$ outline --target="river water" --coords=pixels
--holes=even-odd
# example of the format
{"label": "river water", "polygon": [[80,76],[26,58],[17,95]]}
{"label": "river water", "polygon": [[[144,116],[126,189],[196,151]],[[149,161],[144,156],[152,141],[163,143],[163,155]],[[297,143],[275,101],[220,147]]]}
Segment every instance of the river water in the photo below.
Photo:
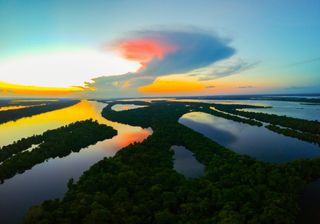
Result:
{"label": "river water", "polygon": [[134,142],[140,142],[152,134],[152,130],[139,127],[135,127],[110,121],[101,116],[101,111],[107,104],[83,100],[79,103],[70,107],[45,113],[31,117],[20,119],[14,122],[10,122],[0,125],[0,146],[9,144],[23,137],[28,137],[35,134],[40,134],[49,129],[53,129],[81,120],[85,120],[91,118],[101,123],[112,127],[118,131],[118,135],[111,139],[107,139],[90,146],[76,153],[74,152],[63,158],[54,158],[33,167],[32,169],[17,175],[0,185],[0,223],[17,223],[23,216],[29,207],[41,203],[45,200],[56,198],[61,198],[67,190],[67,181],[71,178],[78,179],[84,171],[90,168],[90,166],[104,158],[112,156],[122,148]]}
{"label": "river water", "polygon": [[260,160],[268,162],[285,162],[296,159],[307,158],[314,158],[320,156],[320,148],[315,144],[306,142],[293,138],[281,135],[262,127],[253,126],[214,116],[206,113],[198,112],[193,112],[183,115],[178,122],[201,133],[222,145],[240,154],[248,155]]}

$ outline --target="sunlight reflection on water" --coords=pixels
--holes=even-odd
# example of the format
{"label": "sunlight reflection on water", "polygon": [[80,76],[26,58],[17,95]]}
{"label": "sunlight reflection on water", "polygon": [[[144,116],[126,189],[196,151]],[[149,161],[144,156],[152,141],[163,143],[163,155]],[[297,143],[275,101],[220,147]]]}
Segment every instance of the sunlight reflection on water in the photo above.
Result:
{"label": "sunlight reflection on water", "polygon": [[135,127],[107,120],[101,116],[101,111],[106,104],[85,100],[73,106],[27,118],[20,119],[15,122],[10,122],[0,125],[0,133],[7,133],[1,137],[1,145],[5,145],[10,143],[15,140],[35,134],[40,134],[49,129],[53,129],[80,120],[92,118],[100,123],[108,125],[117,130],[118,134],[111,139],[106,139],[75,153],[74,152],[65,157],[51,159],[35,166],[31,169],[8,180],[6,180],[4,184],[0,185],[0,223],[16,223],[31,206],[38,204],[45,200],[62,197],[67,190],[67,181],[71,178],[78,179],[85,170],[89,169],[89,167],[105,157],[113,156],[116,152],[130,144],[136,142],[140,142],[152,134],[152,130],[139,127]]}

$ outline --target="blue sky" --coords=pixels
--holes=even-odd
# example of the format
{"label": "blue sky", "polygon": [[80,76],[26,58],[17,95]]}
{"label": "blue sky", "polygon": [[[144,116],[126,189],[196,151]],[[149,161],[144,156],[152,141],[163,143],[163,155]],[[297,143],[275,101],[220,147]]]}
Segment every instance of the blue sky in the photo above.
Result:
{"label": "blue sky", "polygon": [[204,30],[230,40],[230,44],[236,51],[236,56],[256,65],[252,68],[241,73],[242,77],[234,81],[248,79],[248,84],[260,82],[262,86],[264,80],[273,87],[265,91],[289,91],[296,90],[301,87],[301,92],[315,92],[320,86],[320,12],[320,0],[296,1],[279,0],[257,1],[215,1],[211,0],[195,1],[170,0],[156,1],[141,0],[133,1],[126,0],[110,1],[104,1],[94,0],[90,1],[78,0],[65,1],[61,0],[53,1],[27,0],[29,1],[0,0],[0,61],[37,52],[44,52],[54,49],[99,48],[110,42],[128,35],[133,31],[153,29],[170,29],[191,27]]}

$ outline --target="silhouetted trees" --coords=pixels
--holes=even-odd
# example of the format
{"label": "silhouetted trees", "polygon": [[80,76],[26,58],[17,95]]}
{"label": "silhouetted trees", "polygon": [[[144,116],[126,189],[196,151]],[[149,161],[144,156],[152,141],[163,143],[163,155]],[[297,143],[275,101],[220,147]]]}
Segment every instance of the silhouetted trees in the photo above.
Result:
{"label": "silhouetted trees", "polygon": [[25,108],[9,110],[7,111],[0,111],[0,124],[3,123],[10,121],[14,121],[21,118],[26,117],[27,117],[43,113],[55,110],[60,109],[71,106],[79,102],[79,100],[63,100],[61,101],[57,101],[49,102],[43,105],[39,105]]}
{"label": "silhouetted trees", "polygon": [[275,125],[280,125],[280,126],[289,128],[313,134],[319,134],[320,132],[320,122],[315,120],[316,121],[311,121],[302,119],[289,117],[285,116],[281,116],[273,114],[269,114],[257,112],[253,112],[241,111],[237,109],[249,108],[253,108],[251,107],[241,107],[237,105],[228,105],[216,104],[215,107],[216,107],[220,110],[233,114],[248,118]]}
{"label": "silhouetted trees", "polygon": [[[112,128],[105,125],[99,124],[95,121],[89,120],[84,121],[79,121],[63,127],[53,130],[47,131],[41,135],[24,139],[3,148],[0,151],[1,158],[3,162],[0,166],[0,178],[1,182],[13,176],[18,173],[22,173],[26,170],[30,169],[35,165],[40,163],[50,158],[61,157],[66,156],[72,152],[77,152],[86,147],[99,141],[112,137],[117,134],[117,131]],[[40,144],[30,151],[27,149],[33,144]]]}
{"label": "silhouetted trees", "polygon": [[292,137],[305,141],[313,143],[320,145],[320,135],[311,134],[311,133],[302,132],[286,128],[282,128],[275,125],[267,125],[266,128],[280,134],[287,136]]}
{"label": "silhouetted trees", "polygon": [[[116,112],[111,110],[112,102],[103,111],[103,116],[111,120],[132,125],[138,125],[144,127],[152,127],[154,134],[141,143],[132,144],[120,151],[112,158],[106,158],[93,166],[83,174],[78,183],[68,182],[69,189],[62,200],[49,200],[38,206],[31,208],[22,223],[123,223],[138,224],[149,223],[239,223],[294,223],[299,210],[298,205],[298,197],[305,184],[320,177],[320,159],[295,161],[285,164],[270,164],[256,160],[250,157],[236,154],[198,133],[178,123],[178,119],[190,110],[201,111],[201,104],[189,103],[189,107],[182,103],[164,102],[156,102],[149,107],[133,110]],[[172,158],[173,152],[169,149],[173,145],[183,145],[193,152],[197,160],[206,166],[205,175],[199,178],[190,180],[174,171]]]}

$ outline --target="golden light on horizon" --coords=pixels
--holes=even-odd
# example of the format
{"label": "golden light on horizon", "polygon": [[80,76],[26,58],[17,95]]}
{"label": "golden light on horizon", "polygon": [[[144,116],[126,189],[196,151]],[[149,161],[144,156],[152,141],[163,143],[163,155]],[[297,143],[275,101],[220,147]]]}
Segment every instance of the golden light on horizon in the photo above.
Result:
{"label": "golden light on horizon", "polygon": [[165,93],[172,93],[191,92],[200,91],[206,88],[205,87],[202,83],[191,80],[179,78],[176,79],[169,76],[167,77],[161,77],[156,79],[152,84],[140,87],[138,90],[143,93],[160,93],[158,94]]}
{"label": "golden light on horizon", "polygon": [[84,89],[81,87],[68,87],[64,88],[54,87],[46,87],[34,86],[20,85],[3,82],[0,82],[0,88],[2,97],[3,96],[21,95],[34,96],[62,96],[71,94],[83,91]]}

